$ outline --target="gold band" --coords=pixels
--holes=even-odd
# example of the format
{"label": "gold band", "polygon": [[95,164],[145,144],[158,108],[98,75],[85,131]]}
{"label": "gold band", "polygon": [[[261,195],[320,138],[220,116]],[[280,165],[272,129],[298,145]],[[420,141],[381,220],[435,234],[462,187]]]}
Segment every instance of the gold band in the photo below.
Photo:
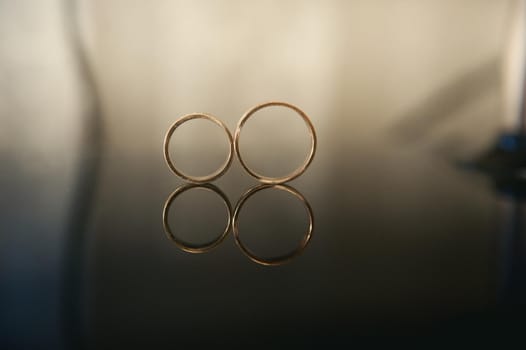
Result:
{"label": "gold band", "polygon": [[[164,230],[168,238],[176,244],[176,246],[184,251],[192,253],[202,253],[207,252],[219,245],[225,238],[230,230],[231,225],[232,209],[230,202],[225,194],[217,187],[211,184],[188,184],[179,186],[174,192],[172,192],[165,202],[162,215]],[[168,213],[171,205],[178,195],[191,189],[204,189],[218,194],[221,198],[227,209],[228,215],[228,221],[223,233],[211,242],[199,245],[192,245],[179,239],[173,234],[168,222]]]}
{"label": "gold band", "polygon": [[[177,120],[168,130],[165,136],[164,143],[164,157],[167,164],[173,173],[187,181],[195,183],[204,183],[212,181],[223,175],[227,171],[231,164],[233,156],[233,141],[232,136],[226,125],[221,121],[213,116],[202,113],[192,113],[184,116]],[[210,175],[200,176],[191,176],[177,169],[171,159],[169,152],[169,146],[172,135],[177,128],[184,123],[193,119],[205,119],[211,121],[222,128],[227,135],[229,143],[229,152],[225,163],[216,171]]]}
{"label": "gold band", "polygon": [[[291,186],[283,185],[277,185],[263,184],[251,188],[243,194],[236,205],[233,216],[232,223],[232,228],[236,243],[241,250],[248,258],[254,262],[262,265],[271,266],[281,265],[293,259],[302,253],[311,239],[314,225],[314,217],[312,209],[310,205],[304,196]],[[258,256],[246,247],[242,242],[239,236],[239,225],[238,220],[241,209],[247,200],[256,193],[265,189],[278,189],[290,193],[300,200],[304,204],[309,220],[309,226],[302,240],[297,248],[292,252],[282,256],[274,258],[263,258]]]}
{"label": "gold band", "polygon": [[[241,164],[248,173],[259,181],[266,184],[278,184],[287,182],[296,178],[304,172],[313,160],[316,151],[317,141],[316,133],[313,125],[308,116],[299,108],[289,103],[272,101],[255,106],[246,112],[239,121],[234,136],[234,149]],[[304,163],[290,174],[283,177],[275,178],[277,177],[268,177],[260,174],[249,168],[242,158],[240,153],[239,142],[240,133],[243,126],[250,117],[259,110],[270,106],[280,106],[290,108],[299,114],[303,119],[307,125],[311,139],[311,146],[309,154]]]}

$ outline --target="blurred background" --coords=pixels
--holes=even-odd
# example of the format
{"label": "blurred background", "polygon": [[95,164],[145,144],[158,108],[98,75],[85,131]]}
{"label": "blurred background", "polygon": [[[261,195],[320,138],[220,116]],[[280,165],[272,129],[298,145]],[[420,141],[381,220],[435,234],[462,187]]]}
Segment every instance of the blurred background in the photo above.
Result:
{"label": "blurred background", "polygon": [[[247,345],[345,342],[354,334],[438,334],[461,335],[480,326],[493,330],[503,323],[509,333],[525,323],[521,312],[500,319],[500,305],[524,305],[523,203],[514,186],[501,191],[492,173],[473,171],[474,164],[503,141],[522,142],[524,1],[461,0],[288,1],[0,0],[0,311],[0,344],[2,348],[107,348],[123,345],[192,343],[196,339],[229,343],[241,339]],[[233,132],[240,116],[253,105],[270,100],[286,101],[299,106],[311,117],[319,136],[318,154],[308,172],[291,184],[311,202],[316,220],[315,236],[303,255],[286,265],[268,268],[252,263],[236,249],[232,236],[210,254],[192,255],[178,250],[162,233],[161,210],[167,196],[181,183],[167,168],[162,157],[163,134],[178,117],[193,112],[208,112],[222,119]],[[243,153],[257,170],[274,175],[285,174],[300,163],[309,143],[304,124],[288,110],[268,109],[246,124],[242,140]],[[301,237],[306,220],[297,201],[269,193],[252,204],[251,217],[260,211],[263,216],[246,225],[250,242],[272,253],[274,246],[256,242],[267,232],[277,243]],[[189,172],[205,174],[220,164],[227,149],[222,131],[203,121],[183,126],[173,137],[172,155]],[[201,204],[216,197],[189,197],[176,221],[190,220],[206,234],[193,234],[188,222],[182,226],[188,239],[215,237],[224,221],[223,207]],[[216,183],[234,203],[254,182],[234,160],[231,170]]]}

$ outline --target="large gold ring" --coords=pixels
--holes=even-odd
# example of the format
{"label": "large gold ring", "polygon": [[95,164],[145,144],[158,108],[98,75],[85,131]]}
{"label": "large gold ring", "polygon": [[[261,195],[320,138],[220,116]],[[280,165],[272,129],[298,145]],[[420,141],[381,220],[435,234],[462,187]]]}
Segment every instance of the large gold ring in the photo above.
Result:
{"label": "large gold ring", "polygon": [[[233,216],[232,223],[232,227],[233,233],[236,243],[241,250],[248,258],[254,262],[262,265],[271,266],[281,265],[293,259],[302,253],[310,241],[312,236],[314,225],[314,217],[312,209],[309,203],[302,194],[291,186],[281,185],[262,184],[251,188],[243,194],[236,205]],[[246,201],[257,192],[270,188],[284,191],[293,195],[301,201],[305,207],[309,220],[309,225],[302,240],[296,249],[285,255],[273,258],[264,258],[259,256],[244,245],[240,238],[238,221],[240,212]]]}
{"label": "large gold ring", "polygon": [[[228,169],[231,164],[233,156],[233,143],[232,136],[226,125],[221,121],[215,117],[204,113],[192,113],[184,116],[177,120],[173,124],[168,130],[165,136],[164,143],[164,157],[167,164],[173,173],[187,181],[195,183],[204,183],[212,181],[223,175]],[[228,137],[229,145],[229,152],[225,163],[217,170],[210,175],[200,176],[192,176],[185,173],[176,168],[171,159],[169,151],[169,146],[172,135],[177,128],[184,123],[193,119],[205,119],[211,121],[223,129]]]}
{"label": "large gold ring", "polygon": [[[225,238],[230,230],[231,225],[232,209],[230,202],[225,194],[217,187],[211,184],[187,184],[178,187],[167,199],[164,205],[162,217],[164,230],[168,238],[184,251],[192,253],[205,253],[218,246]],[[186,191],[195,188],[199,188],[213,192],[220,196],[224,203],[228,213],[228,217],[227,224],[223,232],[217,238],[210,242],[199,245],[192,245],[176,237],[173,233],[168,222],[168,213],[171,205],[178,196]]]}
{"label": "large gold ring", "polygon": [[[234,149],[241,164],[248,173],[259,181],[266,184],[278,184],[287,182],[296,178],[304,172],[313,160],[316,151],[317,143],[316,133],[313,125],[306,113],[299,108],[289,103],[283,102],[272,101],[255,106],[246,112],[239,121],[234,136]],[[281,177],[269,177],[259,174],[247,166],[241,155],[239,145],[239,140],[242,127],[251,116],[259,110],[271,106],[283,106],[292,109],[300,115],[307,125],[311,139],[311,147],[308,155],[304,163],[298,168],[288,175]]]}

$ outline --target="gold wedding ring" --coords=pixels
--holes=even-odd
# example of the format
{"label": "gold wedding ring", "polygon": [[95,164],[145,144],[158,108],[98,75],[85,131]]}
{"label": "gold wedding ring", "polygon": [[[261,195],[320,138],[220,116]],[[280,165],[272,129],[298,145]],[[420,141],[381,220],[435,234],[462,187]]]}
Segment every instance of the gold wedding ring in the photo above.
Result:
{"label": "gold wedding ring", "polygon": [[[165,136],[164,143],[164,157],[167,164],[173,173],[187,181],[195,183],[204,183],[212,181],[223,175],[228,169],[231,164],[233,157],[233,143],[232,136],[226,125],[221,121],[215,117],[204,113],[192,113],[184,116],[177,120],[173,124],[168,130]],[[229,145],[229,152],[226,160],[220,168],[211,174],[203,176],[192,176],[187,174],[176,168],[170,157],[169,146],[172,135],[176,129],[184,123],[194,119],[205,119],[214,123],[223,129],[228,137]]]}
{"label": "gold wedding ring", "polygon": [[[164,231],[169,239],[176,244],[176,246],[184,251],[192,253],[204,253],[209,251],[219,245],[229,233],[231,225],[232,209],[230,202],[225,194],[217,187],[211,184],[187,184],[178,187],[174,192],[172,192],[165,202],[162,215]],[[168,221],[168,215],[171,205],[178,196],[191,189],[204,189],[216,193],[222,200],[227,210],[228,216],[227,224],[222,233],[217,238],[210,242],[199,245],[193,245],[178,238],[173,233]]]}
{"label": "gold wedding ring", "polygon": [[[305,171],[312,161],[315,154],[317,143],[316,133],[313,125],[306,113],[299,108],[289,103],[283,102],[272,101],[255,106],[246,112],[239,121],[234,136],[234,149],[241,164],[248,173],[259,181],[266,184],[278,184],[287,182],[296,178],[302,174]],[[240,152],[239,141],[241,131],[243,126],[250,117],[259,110],[271,106],[280,106],[292,109],[300,115],[307,125],[311,139],[311,146],[309,154],[303,164],[291,173],[288,175],[281,177],[270,177],[262,175],[249,168],[243,159]]]}
{"label": "gold wedding ring", "polygon": [[[262,184],[251,188],[243,194],[236,205],[232,220],[232,228],[236,243],[241,250],[248,258],[254,262],[262,265],[271,266],[281,265],[295,258],[303,252],[311,239],[314,225],[314,217],[312,209],[305,197],[298,191],[291,186],[281,185]],[[264,258],[259,256],[244,245],[240,238],[239,227],[239,215],[243,206],[248,199],[256,193],[266,189],[276,189],[284,191],[291,194],[300,200],[303,204],[306,210],[308,216],[309,222],[308,228],[304,235],[302,240],[296,249],[285,255],[273,258]]]}

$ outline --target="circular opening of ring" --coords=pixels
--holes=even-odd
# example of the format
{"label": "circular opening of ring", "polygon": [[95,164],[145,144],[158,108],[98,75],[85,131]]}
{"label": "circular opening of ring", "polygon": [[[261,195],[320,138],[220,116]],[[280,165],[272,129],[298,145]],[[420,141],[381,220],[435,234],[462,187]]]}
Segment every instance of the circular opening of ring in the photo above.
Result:
{"label": "circular opening of ring", "polygon": [[286,190],[274,187],[270,187],[254,193],[238,208],[238,214],[236,220],[237,234],[236,238],[241,245],[243,250],[247,251],[256,262],[268,264],[280,264],[301,253],[310,239],[312,219],[312,214],[307,208],[306,202]]}
{"label": "circular opening of ring", "polygon": [[172,162],[179,172],[189,177],[198,179],[203,178],[215,173],[226,165],[231,145],[228,136],[223,128],[210,120],[201,118],[196,118],[187,121],[179,125],[173,132],[169,141],[169,147],[168,151]]}
{"label": "circular opening of ring", "polygon": [[186,186],[177,190],[170,196],[166,205],[164,216],[164,221],[166,233],[178,246],[184,250],[195,253],[207,251],[217,245],[224,237],[228,233],[230,224],[230,210],[224,199],[217,193],[207,187],[201,186],[190,187]]}
{"label": "circular opening of ring", "polygon": [[305,163],[312,145],[311,131],[303,118],[293,109],[283,106],[269,106],[258,110],[249,117],[244,124],[240,133],[238,142],[240,155],[247,166],[256,173],[262,176],[272,178],[282,178],[296,171]]}

